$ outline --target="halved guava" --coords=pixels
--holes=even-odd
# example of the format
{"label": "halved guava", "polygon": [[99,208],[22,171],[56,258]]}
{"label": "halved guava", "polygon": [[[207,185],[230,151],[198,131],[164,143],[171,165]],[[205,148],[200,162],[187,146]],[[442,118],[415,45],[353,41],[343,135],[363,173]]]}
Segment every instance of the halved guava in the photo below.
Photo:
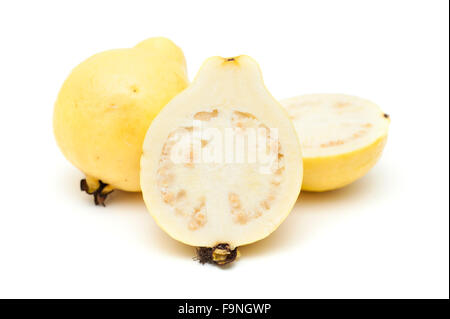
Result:
{"label": "halved guava", "polygon": [[150,126],[145,139],[141,161],[141,187],[147,207],[157,224],[173,238],[186,244],[198,247],[198,257],[201,262],[211,262],[224,265],[237,257],[236,247],[263,239],[274,231],[289,214],[299,194],[302,180],[302,163],[300,146],[295,129],[286,112],[265,88],[259,68],[255,61],[246,55],[233,58],[212,57],[205,62],[193,83],[166,105]]}
{"label": "halved guava", "polygon": [[312,191],[323,191],[336,189],[347,185],[365,175],[378,160],[386,143],[390,118],[376,104],[361,98],[340,94],[309,94],[280,101],[288,112],[295,126],[299,136],[302,148],[304,169],[304,176],[302,189]]}

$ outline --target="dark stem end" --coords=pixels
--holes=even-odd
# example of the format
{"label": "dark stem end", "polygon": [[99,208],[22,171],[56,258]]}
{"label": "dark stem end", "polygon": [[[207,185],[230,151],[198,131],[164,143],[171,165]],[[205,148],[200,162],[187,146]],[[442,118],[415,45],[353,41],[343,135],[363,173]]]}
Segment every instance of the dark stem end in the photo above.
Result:
{"label": "dark stem end", "polygon": [[108,190],[104,189],[109,185],[104,183],[100,180],[99,179],[98,184],[96,188],[90,188],[88,183],[86,179],[82,179],[80,182],[80,187],[81,191],[85,191],[88,194],[93,195],[95,205],[98,206],[100,205],[105,207],[105,201],[107,197],[111,192],[112,194],[112,190]]}
{"label": "dark stem end", "polygon": [[238,247],[232,250],[229,244],[222,243],[217,245],[214,247],[197,247],[197,256],[194,258],[202,264],[208,263],[221,266],[228,264],[234,261],[239,256]]}

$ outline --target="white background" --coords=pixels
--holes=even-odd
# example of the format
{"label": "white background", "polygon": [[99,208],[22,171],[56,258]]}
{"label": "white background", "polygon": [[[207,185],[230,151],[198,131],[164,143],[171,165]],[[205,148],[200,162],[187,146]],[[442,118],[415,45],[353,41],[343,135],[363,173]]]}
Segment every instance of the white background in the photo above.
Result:
{"label": "white background", "polygon": [[[448,1],[191,1],[79,1],[3,1],[0,5],[0,136],[1,140],[0,273],[0,297],[139,297],[178,298],[215,297],[234,298],[399,297],[449,297],[449,89]],[[191,80],[204,59],[212,55],[233,56],[247,53],[260,63],[267,87],[279,99],[306,93],[331,92],[357,95],[375,101],[392,119],[388,144],[380,161],[363,179],[341,190],[322,194],[302,193],[294,209],[284,224],[267,239],[242,249],[242,259],[224,270],[192,261],[194,249],[174,241],[158,228],[146,210],[140,194],[114,193],[107,208],[93,206],[91,198],[79,191],[80,173],[62,156],[54,141],[52,129],[53,104],[61,84],[72,68],[90,55],[107,49],[132,46],[151,36],[168,36],[184,50]]]}

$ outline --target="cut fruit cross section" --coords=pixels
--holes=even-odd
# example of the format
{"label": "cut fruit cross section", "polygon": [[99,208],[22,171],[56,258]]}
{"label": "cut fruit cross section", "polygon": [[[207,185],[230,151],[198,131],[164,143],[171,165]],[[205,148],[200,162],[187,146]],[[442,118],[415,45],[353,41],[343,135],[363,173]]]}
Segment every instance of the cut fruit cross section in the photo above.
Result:
{"label": "cut fruit cross section", "polygon": [[366,174],[379,158],[386,143],[390,118],[378,106],[371,102],[357,97],[340,94],[311,94],[292,98],[281,101],[282,105],[286,108],[296,128],[301,142],[303,155],[304,173],[303,189],[311,191],[323,191],[336,189],[347,185]]}
{"label": "cut fruit cross section", "polygon": [[199,252],[199,261],[223,264],[231,261],[237,256],[236,247],[258,241],[273,232],[288,215],[296,201],[301,187],[302,175],[302,165],[300,145],[293,125],[284,109],[268,92],[263,83],[259,68],[254,60],[245,55],[230,59],[214,57],[207,60],[193,83],[166,106],[153,122],[145,139],[141,161],[141,185],[146,205],[159,226],[175,239],[192,246],[203,247]]}

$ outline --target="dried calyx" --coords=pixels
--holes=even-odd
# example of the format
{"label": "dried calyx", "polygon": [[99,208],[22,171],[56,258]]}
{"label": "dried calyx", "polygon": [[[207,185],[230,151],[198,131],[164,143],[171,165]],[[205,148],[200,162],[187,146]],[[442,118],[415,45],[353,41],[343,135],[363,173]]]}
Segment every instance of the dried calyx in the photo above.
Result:
{"label": "dried calyx", "polygon": [[104,183],[100,180],[91,181],[87,179],[82,179],[80,182],[80,189],[91,195],[93,195],[95,205],[99,206],[97,205],[105,206],[105,201],[108,195],[113,192],[113,191],[112,187],[105,183]]}
{"label": "dried calyx", "polygon": [[194,258],[202,264],[208,263],[217,265],[222,266],[228,264],[232,262],[238,258],[240,254],[239,253],[238,248],[231,249],[230,245],[222,243],[215,246],[211,248],[209,247],[197,247],[197,256]]}

